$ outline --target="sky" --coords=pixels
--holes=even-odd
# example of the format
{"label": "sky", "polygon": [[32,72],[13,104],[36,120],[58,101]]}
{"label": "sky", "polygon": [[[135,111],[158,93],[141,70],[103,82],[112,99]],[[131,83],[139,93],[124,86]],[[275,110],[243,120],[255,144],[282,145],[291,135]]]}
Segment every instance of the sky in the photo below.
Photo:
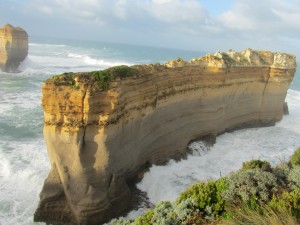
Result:
{"label": "sky", "polygon": [[28,33],[30,37],[53,37],[123,43],[203,51],[209,52],[224,51],[231,49],[239,50],[250,48],[292,53],[300,56],[300,0],[164,0],[0,0],[0,25],[8,23],[24,28]]}

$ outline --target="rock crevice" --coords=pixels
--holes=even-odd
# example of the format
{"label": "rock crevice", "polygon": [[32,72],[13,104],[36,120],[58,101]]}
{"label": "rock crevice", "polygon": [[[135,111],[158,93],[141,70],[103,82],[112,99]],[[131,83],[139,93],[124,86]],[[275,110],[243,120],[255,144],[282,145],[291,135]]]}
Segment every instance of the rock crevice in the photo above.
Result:
{"label": "rock crevice", "polygon": [[[129,206],[131,194],[130,183],[139,176],[142,169],[152,164],[162,164],[172,158],[179,159],[186,155],[188,142],[204,137],[211,137],[232,129],[258,126],[273,125],[282,118],[284,102],[288,88],[294,76],[296,65],[295,56],[283,53],[275,53],[248,49],[241,52],[230,51],[223,53],[210,54],[187,62],[181,59],[171,61],[163,65],[140,65],[129,68],[133,72],[129,77],[127,69],[126,75],[113,76],[107,85],[99,82],[99,76],[93,73],[61,74],[46,81],[42,89],[43,93],[42,104],[44,111],[44,134],[52,168],[42,190],[40,203],[35,214],[35,220],[55,224],[72,224],[89,225],[100,224],[124,212]],[[113,71],[121,71],[119,67]]]}

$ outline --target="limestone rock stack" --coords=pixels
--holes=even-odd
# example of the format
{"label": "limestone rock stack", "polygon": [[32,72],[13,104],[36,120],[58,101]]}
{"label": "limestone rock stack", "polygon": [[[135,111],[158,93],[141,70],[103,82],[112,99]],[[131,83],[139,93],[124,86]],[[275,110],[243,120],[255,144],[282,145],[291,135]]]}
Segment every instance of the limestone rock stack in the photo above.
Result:
{"label": "limestone rock stack", "polygon": [[18,72],[18,68],[20,64],[26,57],[28,53],[28,35],[26,31],[21,28],[17,27],[13,27],[12,25],[8,24],[1,28],[0,29],[0,70],[7,72]]}
{"label": "limestone rock stack", "polygon": [[[172,158],[180,158],[186,154],[186,148],[189,142],[210,135],[215,136],[228,130],[246,127],[273,125],[282,118],[284,101],[295,72],[296,65],[295,56],[283,53],[275,53],[248,49],[241,52],[230,51],[207,55],[187,62],[181,59],[162,64],[134,66],[130,68],[132,74],[124,76],[110,76],[111,81],[107,84],[94,73],[71,73],[55,76],[44,83],[42,90],[42,104],[44,111],[44,134],[51,164],[51,170],[44,184],[40,197],[40,203],[35,214],[35,220],[55,224],[69,224],[94,225],[103,223],[127,209],[131,193],[129,185],[146,165],[163,163]],[[109,77],[109,69],[101,74]]]}

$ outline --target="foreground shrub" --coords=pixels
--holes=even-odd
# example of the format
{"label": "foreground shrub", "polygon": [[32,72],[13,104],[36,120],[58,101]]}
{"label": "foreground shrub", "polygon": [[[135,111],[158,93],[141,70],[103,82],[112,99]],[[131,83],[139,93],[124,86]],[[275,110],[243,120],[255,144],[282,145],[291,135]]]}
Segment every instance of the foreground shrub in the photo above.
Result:
{"label": "foreground shrub", "polygon": [[162,202],[153,209],[133,221],[127,220],[116,220],[111,224],[118,225],[189,225],[212,224],[230,224],[279,225],[290,225],[299,224],[300,214],[300,165],[294,162],[284,163],[273,169],[267,161],[252,160],[243,164],[243,169],[231,173],[227,176],[216,181],[201,182],[193,185],[181,194],[176,202]]}
{"label": "foreground shrub", "polygon": [[277,166],[273,169],[273,174],[276,176],[278,183],[279,186],[284,189],[287,189],[289,185],[288,182],[289,184],[288,177],[289,172],[290,174],[291,167],[287,164],[289,163],[283,163]]}
{"label": "foreground shrub", "polygon": [[292,214],[284,209],[279,211],[278,210],[274,210],[269,207],[265,207],[258,211],[248,207],[240,209],[236,209],[235,213],[235,217],[232,219],[224,221],[217,224],[228,225],[243,225],[247,224],[256,225],[295,225],[299,224],[294,216],[290,215]]}
{"label": "foreground shrub", "polygon": [[277,189],[277,180],[274,174],[257,169],[253,169],[249,170],[242,170],[231,173],[226,178],[228,185],[228,189],[224,191],[222,195],[227,202],[232,203],[237,203],[239,200],[245,203],[250,207],[254,209],[260,207],[258,206],[262,204],[268,202],[273,194]]}
{"label": "foreground shrub", "polygon": [[270,201],[268,205],[273,209],[279,211],[283,211],[283,210],[287,211],[298,218],[299,220],[300,218],[300,188],[298,188],[290,192],[285,192],[280,196],[274,196],[272,200]]}
{"label": "foreground shrub", "polygon": [[287,178],[289,187],[293,188],[291,189],[300,188],[300,165],[296,165],[298,166],[294,166],[289,172]]}
{"label": "foreground shrub", "polygon": [[192,213],[193,212],[191,208],[192,203],[193,202],[189,199],[183,201],[178,204],[167,201],[159,203],[156,207],[145,214],[139,217],[134,221],[124,220],[115,220],[111,223],[114,225],[179,225],[184,224],[185,219],[189,217]]}
{"label": "foreground shrub", "polygon": [[221,193],[226,190],[228,186],[225,179],[220,179],[216,181],[203,182],[199,183],[193,185],[184,192],[180,194],[180,198],[176,201],[179,203],[188,199],[192,200],[192,209],[200,213],[204,217],[210,219],[216,218],[225,212],[225,208],[226,204],[225,200],[222,198]]}
{"label": "foreground shrub", "polygon": [[290,162],[292,165],[300,165],[300,148],[298,148],[291,157]]}
{"label": "foreground shrub", "polygon": [[242,170],[256,169],[260,169],[264,171],[268,171],[268,172],[272,171],[270,163],[266,161],[256,160],[251,160],[247,162],[245,162],[243,163]]}

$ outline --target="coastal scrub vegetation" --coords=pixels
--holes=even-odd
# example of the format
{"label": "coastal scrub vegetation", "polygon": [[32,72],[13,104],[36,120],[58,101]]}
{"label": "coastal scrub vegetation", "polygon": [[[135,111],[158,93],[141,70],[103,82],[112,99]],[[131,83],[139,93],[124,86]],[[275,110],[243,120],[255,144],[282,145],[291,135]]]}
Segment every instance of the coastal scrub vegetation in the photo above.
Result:
{"label": "coastal scrub vegetation", "polygon": [[300,147],[292,156],[288,162],[272,167],[268,161],[253,160],[243,163],[243,167],[239,170],[231,173],[226,176],[214,181],[204,181],[194,184],[182,193],[175,202],[165,201],[160,203],[155,207],[134,220],[113,220],[110,224],[117,225],[180,225],[221,224],[225,225],[242,224],[252,224],[263,225],[267,224],[276,225],[292,225],[300,223]]}
{"label": "coastal scrub vegetation", "polygon": [[94,76],[98,84],[99,88],[106,90],[109,88],[109,82],[113,79],[117,77],[121,77],[120,78],[124,77],[128,77],[133,76],[136,74],[136,70],[134,67],[130,67],[125,65],[121,65],[119,66],[112,67],[110,68],[105,70],[95,71],[90,72],[91,75]]}
{"label": "coastal scrub vegetation", "polygon": [[290,163],[293,165],[300,165],[300,148],[298,148],[295,152],[291,158]]}
{"label": "coastal scrub vegetation", "polygon": [[92,77],[97,84],[100,89],[105,90],[109,89],[109,85],[110,81],[118,77],[123,78],[133,76],[138,74],[136,67],[132,66],[130,67],[125,65],[121,65],[102,70],[89,72],[87,73],[79,73],[67,72],[60,75],[56,75],[52,77],[49,81],[53,81],[57,85],[61,85],[70,86],[70,87],[75,89],[75,90],[80,88],[76,85],[75,77],[77,77],[81,79],[85,79],[88,77]]}

